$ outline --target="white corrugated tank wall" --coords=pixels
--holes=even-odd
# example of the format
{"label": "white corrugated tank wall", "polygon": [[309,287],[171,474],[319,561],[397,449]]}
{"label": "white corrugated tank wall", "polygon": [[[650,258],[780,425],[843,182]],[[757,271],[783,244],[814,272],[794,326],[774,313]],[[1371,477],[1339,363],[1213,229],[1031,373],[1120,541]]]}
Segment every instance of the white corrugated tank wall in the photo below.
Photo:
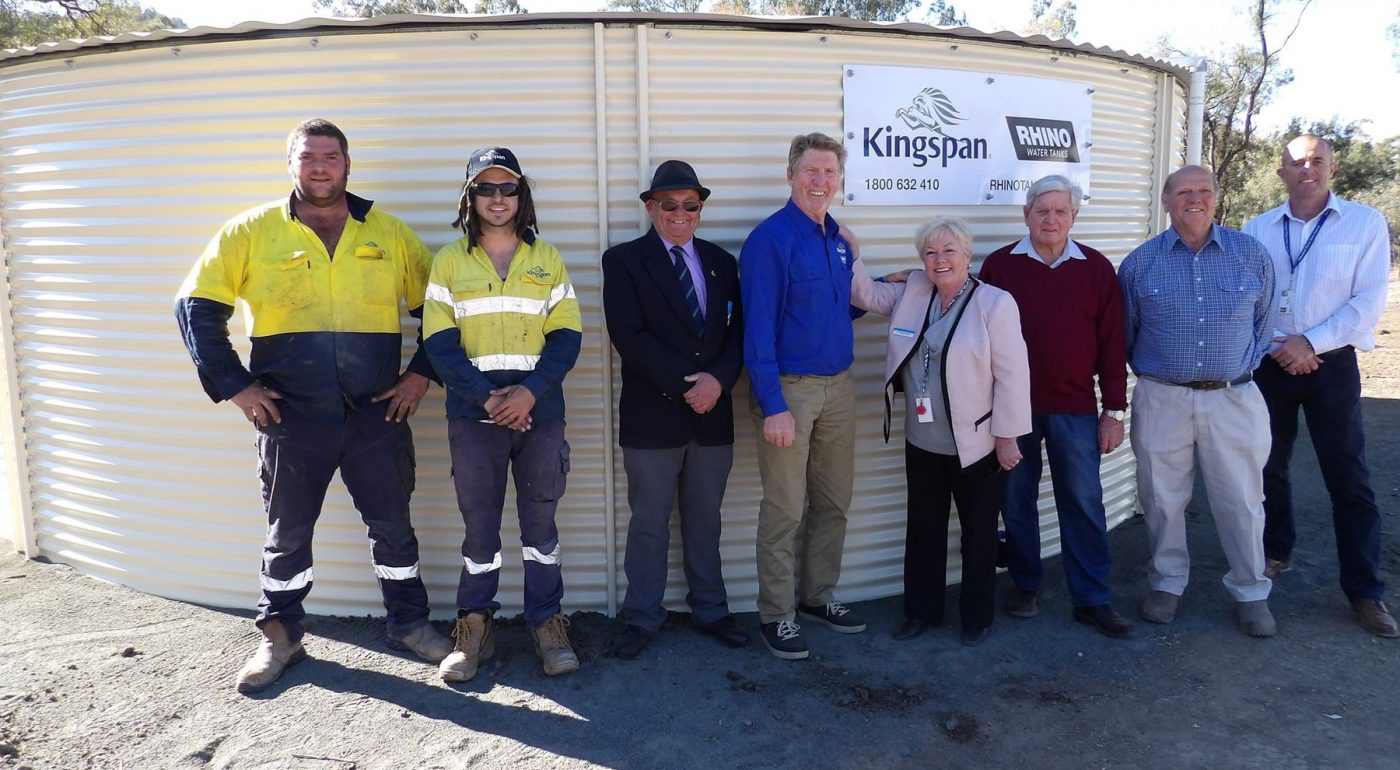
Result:
{"label": "white corrugated tank wall", "polygon": [[[1074,233],[1117,260],[1148,235],[1160,172],[1176,161],[1184,100],[1171,77],[1144,66],[1026,47],[908,35],[574,22],[520,27],[483,22],[422,31],[350,30],[167,45],[0,64],[0,210],[8,264],[7,373],[19,392],[10,409],[22,422],[24,444],[4,448],[8,468],[28,468],[21,489],[39,553],[99,577],[161,595],[233,608],[254,605],[263,528],[250,429],[235,411],[204,398],[174,326],[170,300],[202,246],[226,219],[253,204],[286,195],[284,134],[305,116],[328,116],[348,132],[353,162],[350,188],[407,221],[434,250],[456,237],[449,228],[468,151],[497,142],[514,148],[536,185],[542,235],[564,253],[584,312],[584,348],[566,383],[573,473],[558,515],[565,554],[566,609],[611,611],[620,600],[627,513],[621,454],[614,451],[618,369],[602,328],[599,255],[605,246],[634,238],[645,221],[635,195],[657,163],[673,156],[689,159],[713,191],[700,233],[737,253],[748,230],[787,198],[783,176],[787,143],[796,132],[841,130],[841,64],[858,62],[1005,72],[1088,82],[1095,88],[1093,192]],[[880,432],[883,323],[874,317],[857,322],[859,408],[857,481],[840,595],[852,601],[900,592],[904,495],[900,437],[885,446]],[[434,608],[441,617],[453,605],[461,528],[450,481],[441,391],[434,391],[414,419],[419,473],[413,508]],[[312,613],[380,613],[362,526],[339,482],[333,484],[318,531]],[[736,462],[725,504],[724,565],[734,610],[751,611],[756,593],[753,547],[759,488],[746,382],[738,391]],[[930,209],[837,207],[834,213],[858,232],[874,272],[915,264],[909,234]],[[1021,236],[1018,207],[956,207],[975,224],[978,255]],[[1105,461],[1106,502],[1115,521],[1130,515],[1133,498],[1131,455],[1122,449]],[[510,612],[520,606],[520,566],[508,557],[499,597]],[[683,607],[684,586],[675,541],[668,604]],[[1057,551],[1048,482],[1042,492],[1046,552]],[[503,535],[507,555],[518,538],[509,503]]]}

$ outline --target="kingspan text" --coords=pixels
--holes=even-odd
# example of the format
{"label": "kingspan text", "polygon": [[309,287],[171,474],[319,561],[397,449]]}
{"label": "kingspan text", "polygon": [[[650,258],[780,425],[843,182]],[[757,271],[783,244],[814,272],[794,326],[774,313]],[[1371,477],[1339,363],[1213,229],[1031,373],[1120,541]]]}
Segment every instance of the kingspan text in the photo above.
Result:
{"label": "kingspan text", "polygon": [[864,128],[863,156],[868,157],[912,158],[914,167],[923,167],[931,160],[941,160],[941,166],[946,168],[952,159],[986,159],[988,155],[987,141],[983,138],[936,137],[920,135],[913,136],[894,133],[892,125],[872,130],[869,126]]}

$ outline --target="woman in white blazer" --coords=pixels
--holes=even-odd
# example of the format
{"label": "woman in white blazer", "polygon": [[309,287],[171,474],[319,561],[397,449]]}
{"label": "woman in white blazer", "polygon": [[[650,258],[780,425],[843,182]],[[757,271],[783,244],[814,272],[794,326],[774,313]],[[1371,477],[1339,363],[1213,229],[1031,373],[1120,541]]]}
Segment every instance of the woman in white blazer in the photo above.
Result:
{"label": "woman in white blazer", "polygon": [[1017,306],[1010,294],[971,277],[972,233],[964,219],[938,216],[918,228],[913,239],[925,269],[912,271],[904,284],[873,282],[856,252],[852,289],[852,305],[890,317],[885,378],[885,439],[889,439],[892,408],[896,393],[903,391],[908,517],[904,569],[904,624],[893,636],[910,640],[943,621],[950,500],[956,502],[961,531],[962,587],[959,607],[963,643],[975,646],[985,639],[993,619],[997,521],[1005,497],[1006,474],[1021,458],[1015,438],[1031,430],[1029,371]]}

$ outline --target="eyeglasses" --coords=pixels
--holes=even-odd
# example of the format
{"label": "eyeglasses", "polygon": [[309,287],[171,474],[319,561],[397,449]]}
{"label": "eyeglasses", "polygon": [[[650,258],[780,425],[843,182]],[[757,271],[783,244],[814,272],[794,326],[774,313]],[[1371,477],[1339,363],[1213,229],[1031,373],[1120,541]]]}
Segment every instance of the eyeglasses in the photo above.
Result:
{"label": "eyeglasses", "polygon": [[476,196],[489,198],[494,196],[498,191],[504,197],[514,197],[518,195],[520,186],[517,182],[495,183],[491,183],[477,183],[470,185],[469,190],[472,195]]}
{"label": "eyeglasses", "polygon": [[686,201],[683,203],[668,199],[666,200],[658,201],[658,204],[663,211],[672,212],[680,208],[689,213],[694,213],[700,211],[703,207],[703,202],[697,201]]}

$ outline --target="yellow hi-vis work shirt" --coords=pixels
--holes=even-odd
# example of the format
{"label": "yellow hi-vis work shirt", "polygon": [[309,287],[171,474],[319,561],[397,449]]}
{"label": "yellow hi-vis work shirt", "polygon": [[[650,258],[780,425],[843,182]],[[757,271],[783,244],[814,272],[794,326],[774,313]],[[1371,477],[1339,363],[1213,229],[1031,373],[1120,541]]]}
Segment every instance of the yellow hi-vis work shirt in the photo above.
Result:
{"label": "yellow hi-vis work shirt", "polygon": [[[350,213],[332,257],[314,231],[294,216],[289,198],[254,208],[230,220],[212,240],[185,280],[179,295],[179,310],[189,322],[186,337],[207,392],[216,400],[228,399],[256,379],[283,394],[295,409],[322,417],[343,417],[347,409],[359,408],[394,384],[400,371],[402,344],[402,302],[412,311],[422,306],[431,254],[410,228],[395,217],[373,210],[371,201],[347,194]],[[251,354],[248,369],[218,353],[227,345],[227,318],[239,298],[245,301],[251,318]],[[421,353],[408,368],[431,377],[431,368]],[[223,323],[210,323],[210,313],[224,312]]]}
{"label": "yellow hi-vis work shirt", "polygon": [[432,263],[423,315],[425,348],[448,390],[448,417],[486,418],[482,407],[492,388],[521,383],[537,397],[531,416],[537,421],[564,417],[562,380],[577,360],[582,330],[579,305],[562,258],[554,246],[535,237],[519,243],[504,281],[486,253],[478,246],[468,250],[466,237],[441,248]]}

